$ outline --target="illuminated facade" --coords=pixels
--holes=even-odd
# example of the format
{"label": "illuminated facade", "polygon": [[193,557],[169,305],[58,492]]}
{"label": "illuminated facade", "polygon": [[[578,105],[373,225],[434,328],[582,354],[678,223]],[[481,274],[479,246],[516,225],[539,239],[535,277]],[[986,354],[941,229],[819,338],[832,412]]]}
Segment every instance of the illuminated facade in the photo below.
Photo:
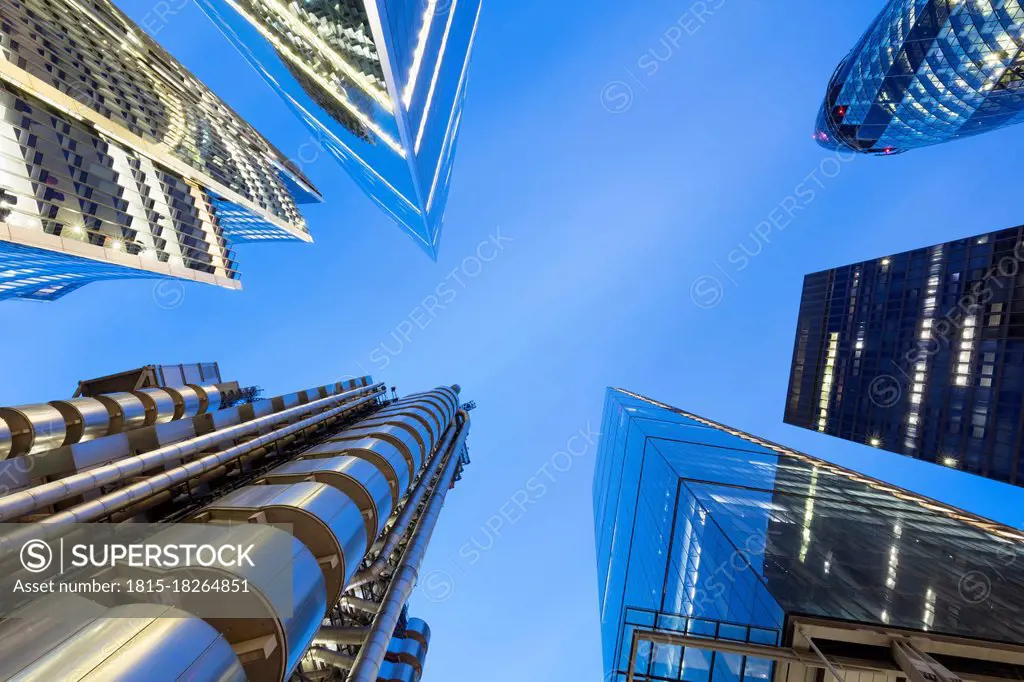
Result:
{"label": "illuminated facade", "polygon": [[890,0],[832,77],[817,122],[815,137],[825,147],[877,154],[891,154],[982,133],[1024,120],[1024,33],[1024,5],[1018,0]]}
{"label": "illuminated facade", "polygon": [[3,22],[0,37],[0,298],[54,300],[94,280],[143,277],[184,279],[240,289],[234,245],[256,241],[311,240],[295,202],[320,201],[319,194],[293,165],[107,0],[0,0]]}
{"label": "illuminated facade", "polygon": [[1014,484],[1023,483],[1020,456],[1024,434],[1024,287],[1017,276],[1024,253],[1023,228],[1012,228],[807,275],[804,281],[785,414],[787,423]]}
{"label": "illuminated facade", "polygon": [[482,0],[312,0],[289,4],[274,0],[199,0],[199,5],[287,103],[313,134],[303,153],[313,160],[324,150],[336,158],[357,183],[430,256],[436,259],[467,85],[467,77]]}
{"label": "illuminated facade", "polygon": [[[175,540],[213,533],[229,545],[250,545],[251,561],[168,567],[145,572],[146,580],[202,579],[215,586],[231,580],[246,587],[227,599],[221,589],[88,592],[84,594],[29,595],[16,604],[5,582],[0,617],[0,678],[7,680],[152,680],[416,682],[422,678],[431,632],[425,621],[409,617],[407,604],[447,495],[460,479],[468,460],[469,406],[460,404],[457,384],[390,399],[384,384],[362,377],[259,400],[248,400],[237,382],[224,382],[215,363],[195,365],[152,366],[81,382],[75,398],[0,409],[1,556],[5,577],[17,573],[18,548],[45,532],[73,534],[84,525],[110,529],[119,542],[150,543],[148,524]],[[104,565],[92,578],[123,587],[140,574]]]}
{"label": "illuminated facade", "polygon": [[1024,607],[1021,532],[627,391],[610,388],[606,400],[594,484],[594,512],[605,679],[611,682],[721,682],[859,680],[882,682],[970,679],[1017,679],[1024,670],[1024,628],[1018,615]]}

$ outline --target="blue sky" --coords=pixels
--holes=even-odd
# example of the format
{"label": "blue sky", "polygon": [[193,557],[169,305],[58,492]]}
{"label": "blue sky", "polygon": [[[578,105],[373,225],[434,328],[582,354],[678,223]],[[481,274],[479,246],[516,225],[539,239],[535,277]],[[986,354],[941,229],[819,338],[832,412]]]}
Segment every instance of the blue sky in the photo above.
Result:
{"label": "blue sky", "polygon": [[[736,0],[565,3],[485,0],[439,262],[432,263],[326,158],[304,167],[329,201],[307,211],[315,245],[246,246],[239,253],[245,290],[238,294],[208,287],[158,288],[146,281],[93,284],[55,304],[5,303],[0,404],[25,403],[70,395],[78,379],[147,363],[218,360],[226,377],[264,386],[269,396],[368,371],[407,392],[456,381],[479,403],[470,440],[474,462],[447,502],[412,608],[434,628],[425,680],[475,680],[486,663],[488,682],[594,680],[601,678],[590,487],[595,449],[579,433],[598,428],[605,386],[621,386],[1011,524],[1024,526],[1023,491],[781,424],[801,281],[804,273],[1017,224],[1022,219],[1012,193],[1021,128],[890,158],[841,161],[811,141],[813,122],[830,74],[882,5],[881,0],[835,3],[793,0],[781,14],[776,3]],[[308,139],[303,128],[191,3],[160,26],[158,40],[289,156]],[[444,283],[455,292],[445,307],[426,317],[416,307]],[[152,9],[145,3],[120,3],[140,23]],[[484,247],[487,262],[473,260],[480,244],[500,235],[501,251]],[[788,215],[784,209],[800,188],[815,191]],[[701,6],[718,9],[698,19]]]}

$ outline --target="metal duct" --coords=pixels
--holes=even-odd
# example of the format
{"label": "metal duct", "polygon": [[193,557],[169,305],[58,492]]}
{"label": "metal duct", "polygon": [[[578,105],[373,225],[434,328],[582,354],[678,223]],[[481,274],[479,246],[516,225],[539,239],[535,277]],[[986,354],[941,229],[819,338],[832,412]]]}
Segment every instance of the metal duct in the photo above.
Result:
{"label": "metal duct", "polygon": [[164,389],[175,398],[176,412],[175,410],[174,420],[194,417],[202,412],[201,406],[202,402],[202,398],[199,393],[191,386],[186,385],[184,386]]}
{"label": "metal duct", "polygon": [[333,667],[344,669],[349,669],[354,664],[354,657],[333,650],[322,647],[312,647],[307,654],[309,658]]}
{"label": "metal duct", "polygon": [[352,627],[353,628],[333,627],[326,626],[321,627],[314,639],[314,644],[323,643],[330,643],[340,645],[360,645],[364,640],[369,630],[368,628]]}
{"label": "metal duct", "polygon": [[220,388],[216,385],[207,385],[203,386],[197,385],[189,385],[199,394],[201,401],[201,406],[200,413],[204,413],[213,412],[221,409],[223,401],[224,395]]}
{"label": "metal duct", "polygon": [[288,462],[270,471],[258,482],[273,484],[293,483],[311,479],[331,486],[341,491],[356,503],[363,517],[366,533],[366,542],[368,547],[381,532],[396,503],[392,496],[389,482],[379,468],[364,459],[343,455],[334,457],[300,460]]}
{"label": "metal duct", "polygon": [[[92,605],[103,615],[84,621],[52,614],[52,610],[72,595],[61,595],[58,599],[43,600],[39,614],[32,618],[28,612],[0,623],[0,676],[5,680],[32,682],[40,680],[59,680],[69,682],[154,679],[157,670],[160,680],[183,682],[187,680],[216,680],[220,682],[245,682],[246,678],[239,660],[226,640],[217,630],[204,621],[176,608],[146,604],[126,605],[107,610],[97,605]],[[76,607],[87,601],[75,597]]]}
{"label": "metal duct", "polygon": [[11,436],[11,447],[9,456],[39,453],[59,447],[63,444],[67,434],[64,418],[60,411],[48,404],[36,404],[0,409],[0,419],[4,420],[9,428]]}
{"label": "metal duct", "polygon": [[404,458],[410,479],[414,478],[425,460],[426,456],[433,448],[433,440],[426,449],[422,448],[416,438],[406,429],[384,424],[365,426],[361,421],[360,423],[331,438],[327,443],[338,449],[342,449],[365,439],[378,439],[386,441],[399,450]]}
{"label": "metal duct", "polygon": [[443,430],[437,414],[424,404],[398,402],[391,405],[375,414],[374,417],[392,417],[400,415],[411,417],[421,422],[430,434],[430,439],[435,442]]}
{"label": "metal duct", "polygon": [[458,431],[443,467],[442,472],[401,559],[400,565],[391,577],[384,599],[375,617],[365,644],[361,648],[347,682],[376,682],[382,666],[392,634],[395,630],[403,608],[411,595],[417,579],[419,569],[448,491],[458,468],[459,456],[469,429],[469,414],[460,410]]}
{"label": "metal duct", "polygon": [[5,459],[9,456],[13,447],[13,442],[10,428],[4,419],[0,416],[0,460]]}
{"label": "metal duct", "polygon": [[326,442],[304,451],[300,456],[303,458],[332,457],[340,455],[347,455],[367,460],[379,468],[388,479],[393,499],[398,501],[404,495],[411,481],[410,469],[406,454],[389,442],[378,438],[371,437],[354,441],[338,443],[334,442]]}
{"label": "metal duct", "polygon": [[[318,415],[300,421],[226,450],[197,459],[128,485],[115,491],[62,511],[43,520],[41,524],[58,525],[89,522],[109,516],[113,512],[130,506],[140,501],[216,469],[247,454],[356,408],[367,402],[375,400],[375,396],[371,395]],[[4,545],[15,546],[34,535],[33,525],[26,525],[0,537],[0,550]],[[99,470],[122,472],[126,459],[85,472],[94,477]],[[0,497],[0,508],[6,500],[21,494],[17,493],[7,497]],[[132,460],[148,458],[155,453],[148,453]],[[48,484],[23,492],[32,493]],[[59,483],[81,475],[76,475],[62,479]],[[115,480],[122,480],[114,473]],[[189,442],[201,441],[202,437]]]}
{"label": "metal duct", "polygon": [[111,426],[111,415],[104,403],[94,398],[78,398],[65,401],[51,401],[49,404],[60,412],[65,421],[67,435],[64,444],[71,444],[89,441],[109,435]]}
{"label": "metal duct", "polygon": [[96,400],[105,405],[111,418],[110,434],[120,433],[140,428],[146,425],[146,406],[138,396],[127,392],[121,392],[96,396]]}
{"label": "metal duct", "polygon": [[146,410],[146,426],[168,422],[173,420],[178,409],[176,397],[163,388],[146,388],[131,392],[143,402]]}
{"label": "metal duct", "polygon": [[[239,457],[280,438],[339,415],[376,399],[376,393],[384,389],[383,383],[373,387],[361,389],[267,416],[171,445],[134,457],[129,457],[23,491],[0,497],[0,522],[15,519],[37,509],[143,473],[170,462],[182,460],[239,438],[249,436],[303,414],[319,410],[340,402],[338,406],[216,454],[207,456],[166,472],[158,483],[148,479],[122,489],[113,494],[99,498],[92,503],[104,500],[114,509],[123,508],[116,505],[123,500],[128,504],[138,500],[131,495],[144,495],[146,491],[159,491]],[[82,518],[68,517],[65,512],[46,519],[48,523],[86,521],[101,517],[86,518],[89,514],[83,513]],[[91,507],[89,513],[103,512],[102,508]],[[172,471],[179,471],[180,480],[171,476]],[[349,403],[343,401],[370,393]]]}
{"label": "metal duct", "polygon": [[357,430],[366,429],[388,425],[408,431],[422,452],[428,453],[432,450],[433,444],[429,430],[424,422],[409,415],[403,414],[401,412],[382,415],[378,412],[360,422],[352,428],[333,438],[342,439],[345,434],[353,432]]}
{"label": "metal duct", "polygon": [[349,590],[377,579],[387,564],[389,558],[408,529],[410,523],[432,482],[454,439],[457,427],[449,429],[437,451],[431,459],[427,468],[421,476],[416,487],[410,494],[399,517],[389,531],[386,539],[371,565],[357,573],[348,584]]}
{"label": "metal duct", "polygon": [[[207,622],[221,632],[239,657],[249,682],[281,682],[289,677],[310,644],[326,612],[327,607],[324,577],[315,558],[299,539],[291,537],[291,552],[280,552],[281,542],[272,540],[280,531],[268,525],[253,523],[222,525],[216,521],[204,524],[179,523],[152,538],[152,542],[181,545],[208,543],[253,546],[249,554],[253,567],[242,561],[240,566],[192,566],[166,571],[166,578],[178,577],[202,581],[228,579],[247,580],[248,592],[218,595],[218,601],[226,613],[245,614],[238,617],[205,618]],[[210,596],[197,592],[175,594],[174,598],[183,610],[201,613]],[[218,526],[223,529],[223,538],[211,543],[208,529]],[[272,596],[290,587],[290,599],[285,602]]]}
{"label": "metal duct", "polygon": [[244,523],[254,521],[276,524],[288,524],[292,534],[302,542],[318,562],[324,575],[328,605],[335,603],[340,596],[344,586],[366,554],[367,542],[363,520],[359,509],[353,500],[337,489],[322,483],[308,481],[281,485],[254,485],[241,488],[203,508],[197,517],[205,522],[232,521]]}

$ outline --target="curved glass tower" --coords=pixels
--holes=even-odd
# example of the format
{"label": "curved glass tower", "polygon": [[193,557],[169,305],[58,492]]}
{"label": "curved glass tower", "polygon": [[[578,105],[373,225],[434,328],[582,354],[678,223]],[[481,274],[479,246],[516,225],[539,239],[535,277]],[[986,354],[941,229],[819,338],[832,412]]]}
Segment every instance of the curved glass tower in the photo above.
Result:
{"label": "curved glass tower", "polygon": [[1018,0],[891,0],[833,74],[816,124],[815,139],[824,147],[881,155],[897,153],[985,132],[1024,120],[1024,58],[1023,51],[1024,5]]}

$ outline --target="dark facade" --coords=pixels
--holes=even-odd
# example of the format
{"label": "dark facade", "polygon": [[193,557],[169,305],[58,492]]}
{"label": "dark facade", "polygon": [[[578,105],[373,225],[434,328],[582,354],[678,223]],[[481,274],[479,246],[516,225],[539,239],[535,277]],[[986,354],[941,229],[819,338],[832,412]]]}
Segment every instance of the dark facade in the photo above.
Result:
{"label": "dark facade", "polygon": [[1024,276],[1018,273],[1024,253],[1021,228],[1013,228],[807,275],[803,287],[785,415],[787,423],[1015,484],[1020,484],[1024,385]]}
{"label": "dark facade", "polygon": [[[915,656],[954,673],[1012,678],[1024,673],[1024,629],[1018,615],[1024,607],[1024,571],[1018,554],[1024,537],[1020,532],[711,421],[622,390],[608,390],[594,481],[594,506],[605,680],[716,682],[759,680],[821,680],[829,664],[843,676],[872,668],[873,680],[924,679],[907,673],[896,650],[912,637]],[[996,642],[1014,657],[1002,659],[989,648]]]}
{"label": "dark facade", "polygon": [[1024,117],[1024,54],[1021,34],[1022,6],[1019,0],[960,1],[956,0],[890,0],[832,77],[817,122],[815,137],[822,146],[866,153],[891,154],[973,135],[1020,122]]}

